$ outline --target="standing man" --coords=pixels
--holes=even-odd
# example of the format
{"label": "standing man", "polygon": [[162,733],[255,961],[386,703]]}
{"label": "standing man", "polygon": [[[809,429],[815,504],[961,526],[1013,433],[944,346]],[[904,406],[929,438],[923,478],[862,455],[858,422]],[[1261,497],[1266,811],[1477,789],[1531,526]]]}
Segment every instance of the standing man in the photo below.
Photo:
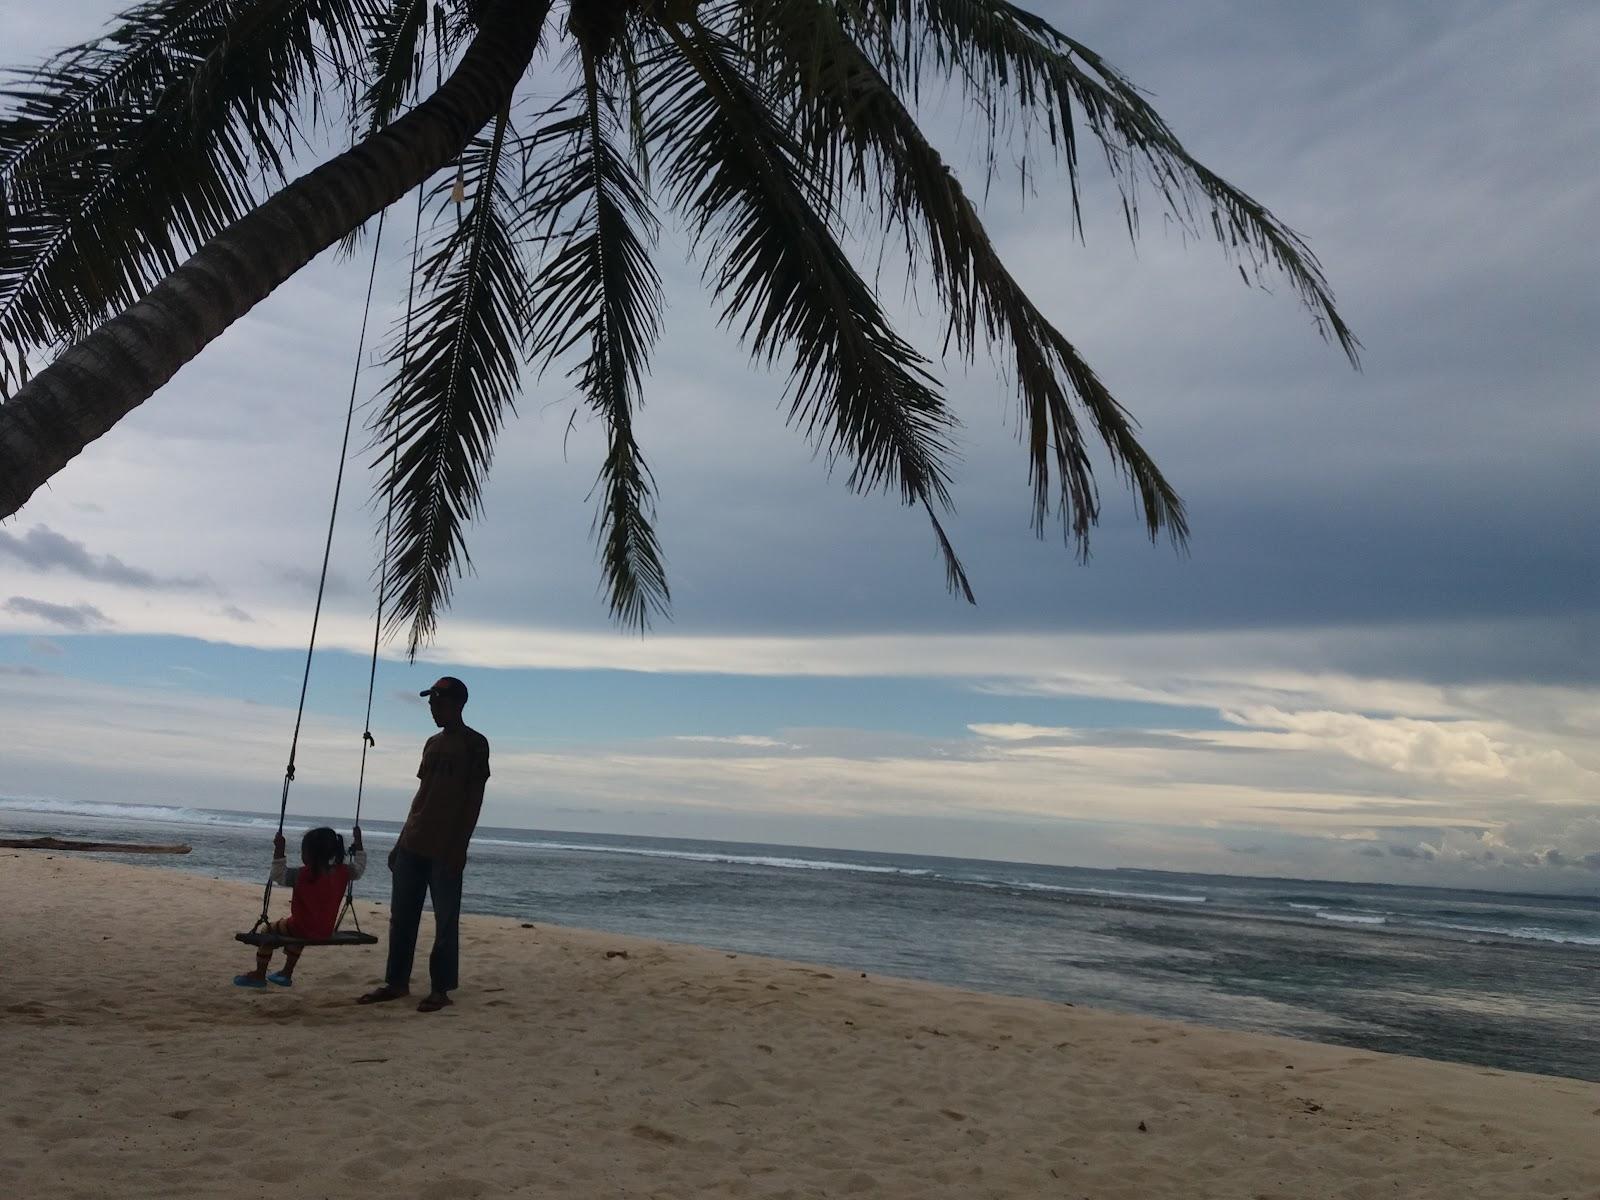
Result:
{"label": "standing man", "polygon": [[458,986],[460,902],[468,845],[479,816],[489,770],[489,744],[483,736],[465,725],[461,716],[469,694],[463,681],[447,675],[419,694],[428,698],[431,717],[441,731],[427,740],[418,774],[420,783],[396,846],[388,857],[392,874],[391,913],[385,984],[358,999],[364,1005],[407,997],[424,899],[430,894],[435,916],[435,941],[429,958],[430,992],[418,1005],[418,1012],[434,1012],[452,1003],[447,994]]}

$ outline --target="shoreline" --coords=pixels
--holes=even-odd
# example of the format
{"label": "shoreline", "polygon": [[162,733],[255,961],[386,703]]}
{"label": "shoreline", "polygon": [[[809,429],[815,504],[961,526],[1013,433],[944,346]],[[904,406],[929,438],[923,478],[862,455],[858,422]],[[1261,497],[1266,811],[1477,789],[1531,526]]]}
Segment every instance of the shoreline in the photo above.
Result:
{"label": "shoreline", "polygon": [[[1600,1086],[1571,1079],[1472,1067],[1101,1011],[694,946],[481,915],[463,916],[463,986],[452,1009],[424,1016],[403,1002],[363,1009],[351,1001],[382,974],[382,948],[307,950],[293,989],[251,994],[230,986],[250,955],[231,935],[258,901],[256,888],[145,863],[135,866],[25,852],[0,857],[0,1055],[21,1067],[0,1106],[0,1193],[22,1196],[281,1194],[435,1196],[1061,1196],[1132,1200],[1149,1197],[1592,1196],[1600,1192]],[[359,900],[360,920],[382,934],[384,906]],[[412,994],[425,990],[423,954]]]}

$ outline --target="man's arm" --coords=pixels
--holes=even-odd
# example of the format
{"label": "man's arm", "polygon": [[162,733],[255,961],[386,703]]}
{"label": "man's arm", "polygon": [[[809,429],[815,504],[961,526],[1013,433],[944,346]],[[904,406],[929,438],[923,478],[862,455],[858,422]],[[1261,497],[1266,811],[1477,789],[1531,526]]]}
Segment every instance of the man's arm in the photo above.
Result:
{"label": "man's arm", "polygon": [[417,772],[419,786],[410,804],[405,820],[393,846],[387,856],[387,864],[390,870],[394,870],[398,853],[401,847],[405,845],[412,832],[418,802],[422,794],[423,782],[426,776],[428,746],[432,743],[431,737],[424,746],[423,754]]}
{"label": "man's arm", "polygon": [[467,859],[467,849],[479,818],[486,788],[487,778],[486,774],[468,787],[460,811],[460,823],[458,827],[458,844],[449,862],[451,869],[458,874],[464,871]]}

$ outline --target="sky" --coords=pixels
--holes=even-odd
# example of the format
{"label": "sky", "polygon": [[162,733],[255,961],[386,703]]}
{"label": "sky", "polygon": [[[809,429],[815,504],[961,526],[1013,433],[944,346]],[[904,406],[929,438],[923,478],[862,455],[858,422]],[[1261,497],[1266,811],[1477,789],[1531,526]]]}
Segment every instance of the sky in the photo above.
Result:
{"label": "sky", "polygon": [[[1592,228],[1600,203],[1600,9],[1584,3],[1318,6],[1201,0],[1032,5],[1145,87],[1193,152],[1308,238],[1364,348],[1359,373],[1319,337],[1287,286],[1249,289],[1223,254],[1147,210],[1138,242],[1129,241],[1117,197],[1087,155],[1083,241],[1072,233],[1064,175],[1041,168],[1029,192],[1002,177],[982,213],[1014,274],[1142,423],[1145,443],[1190,506],[1189,552],[1147,542],[1113,470],[1099,463],[1106,512],[1085,565],[1055,536],[1034,538],[1014,395],[988,358],[939,367],[961,421],[951,535],[977,590],[975,607],[948,595],[924,519],[884,495],[854,496],[784,421],[784,376],[754,367],[705,296],[682,229],[668,223],[656,251],[670,302],[637,429],[655,480],[674,614],[643,637],[609,624],[599,591],[591,493],[604,442],[564,378],[530,379],[498,448],[467,575],[432,647],[414,664],[386,645],[377,670],[365,812],[400,818],[430,720],[416,692],[444,672],[470,683],[468,719],[495,747],[484,823],[1065,863],[1586,893],[1600,893],[1600,533],[1594,513],[1600,454],[1600,255]],[[368,266],[328,254],[280,289],[0,527],[0,795],[274,810],[292,731]],[[358,468],[343,498],[289,814],[342,815],[353,807],[371,651],[378,515]],[[5,60],[18,65],[95,34],[116,6],[95,0],[15,0],[3,16]],[[952,93],[929,92],[921,117],[976,192],[979,143]],[[938,354],[932,297],[886,280],[881,291],[913,341]],[[379,245],[379,329],[404,301],[406,238]],[[551,89],[563,65],[544,62],[529,90]],[[382,371],[366,370],[358,394],[371,398]]]}

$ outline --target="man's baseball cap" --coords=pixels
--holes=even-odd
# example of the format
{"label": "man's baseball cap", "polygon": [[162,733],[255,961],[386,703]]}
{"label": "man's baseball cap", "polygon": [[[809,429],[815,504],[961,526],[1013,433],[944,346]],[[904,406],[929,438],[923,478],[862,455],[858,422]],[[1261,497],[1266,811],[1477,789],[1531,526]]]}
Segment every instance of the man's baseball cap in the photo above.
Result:
{"label": "man's baseball cap", "polygon": [[428,697],[437,694],[443,697],[456,699],[464,705],[468,699],[468,688],[459,678],[447,676],[441,678],[431,687],[418,692],[421,697]]}

